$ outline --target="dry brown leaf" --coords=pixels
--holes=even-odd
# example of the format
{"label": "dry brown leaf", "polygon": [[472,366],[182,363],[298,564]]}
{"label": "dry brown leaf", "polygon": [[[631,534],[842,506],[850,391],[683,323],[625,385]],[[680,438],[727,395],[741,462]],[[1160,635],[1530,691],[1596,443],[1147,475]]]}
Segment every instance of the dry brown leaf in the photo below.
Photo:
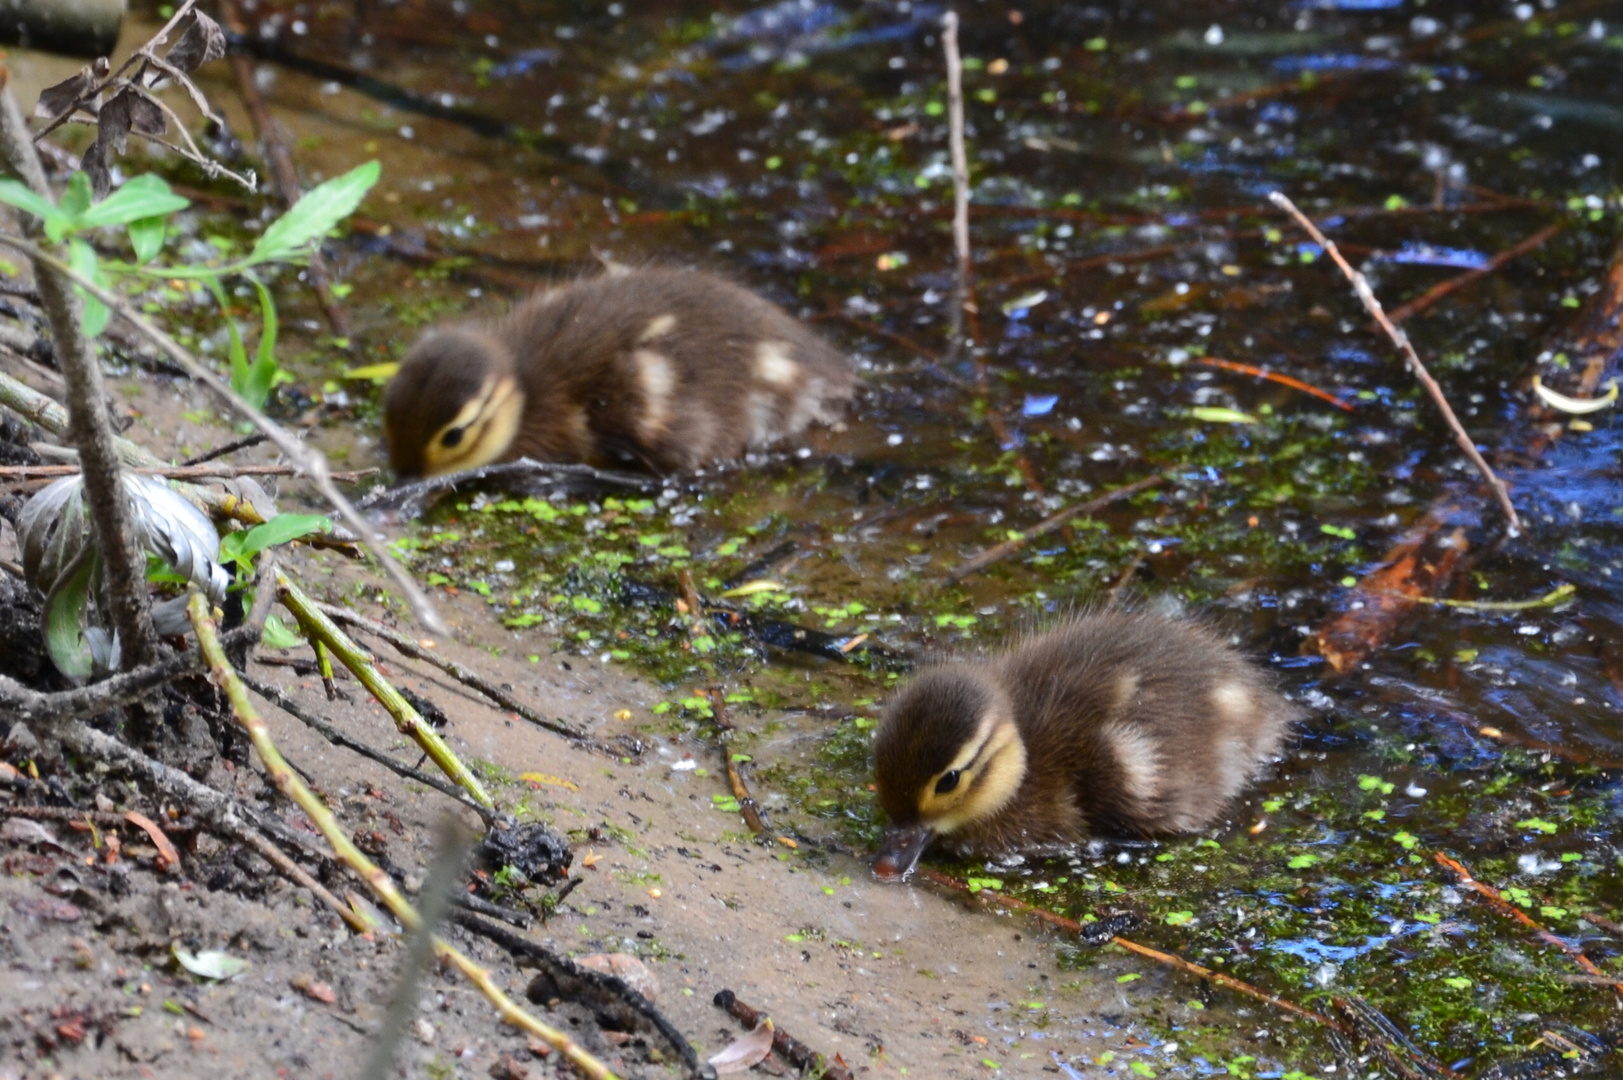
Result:
{"label": "dry brown leaf", "polygon": [[775,1032],[771,1019],[766,1017],[750,1032],[742,1036],[707,1061],[714,1068],[718,1077],[745,1072],[767,1058],[772,1048]]}
{"label": "dry brown leaf", "polygon": [[179,852],[159,826],[149,818],[135,811],[129,811],[124,816],[126,820],[146,832],[159,851],[159,869],[167,869],[171,867],[178,867],[180,860]]}

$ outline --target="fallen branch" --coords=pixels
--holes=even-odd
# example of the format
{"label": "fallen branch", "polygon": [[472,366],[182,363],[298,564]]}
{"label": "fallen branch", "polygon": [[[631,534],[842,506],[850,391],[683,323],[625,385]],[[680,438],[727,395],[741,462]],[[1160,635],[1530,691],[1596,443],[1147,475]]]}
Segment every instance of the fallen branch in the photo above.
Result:
{"label": "fallen branch", "polygon": [[[299,778],[276,748],[263,721],[248,698],[249,693],[226,658],[206,598],[194,592],[188,606],[188,614],[215,681],[229,699],[233,711],[255,747],[275,789],[295,801],[321,833],[338,857],[361,877],[406,929],[416,931],[424,925],[419,913],[401,894],[390,877],[355,846],[326,805]],[[614,1080],[612,1072],[563,1032],[555,1029],[519,1008],[489,979],[489,974],[439,937],[434,938],[434,951],[476,985],[508,1023],[542,1039],[594,1080]]]}
{"label": "fallen branch", "polygon": [[1485,899],[1497,911],[1531,929],[1540,940],[1555,947],[1565,954],[1588,975],[1606,978],[1609,985],[1623,997],[1623,979],[1608,976],[1578,948],[1559,936],[1547,930],[1518,907],[1504,900],[1501,891],[1480,881],[1460,862],[1440,852],[1434,852],[1434,860],[1454,873],[1461,884],[1470,888]]}
{"label": "fallen branch", "polygon": [[428,663],[502,707],[538,726],[583,744],[591,743],[591,736],[559,720],[545,718],[503,688],[473,671],[391,628],[343,607],[317,602],[316,609],[337,621],[345,623],[387,642],[403,655]]}
{"label": "fallen branch", "polygon": [[[686,1065],[691,1076],[714,1080],[714,1070],[700,1062],[690,1042],[652,1002],[618,976],[583,967],[523,935],[491,923],[467,911],[459,911],[452,917],[465,929],[498,944],[515,957],[538,967],[559,995],[585,1004],[596,1013],[607,1013],[608,1018],[624,1030],[639,1027],[657,1032]],[[566,895],[570,885],[559,896]]]}
{"label": "fallen branch", "polygon": [[1332,241],[1282,193],[1276,191],[1269,194],[1270,200],[1293,217],[1337,264],[1349,281],[1362,304],[1403,354],[1412,372],[1431,397],[1453,434],[1457,443],[1481,475],[1498,501],[1512,536],[1520,535],[1522,527],[1505,485],[1494,472],[1458,419],[1442,390],[1419,357],[1407,335],[1389,319],[1364,276],[1350,265]]}
{"label": "fallen branch", "polygon": [[960,563],[947,574],[943,586],[950,586],[1007,558],[1024,548],[1031,540],[1055,531],[1078,516],[1090,515],[1114,503],[1159,485],[1168,479],[1168,473],[1159,473],[1121,486],[1085,502],[1058,511],[1032,527],[1019,531],[1018,536],[995,545],[979,555]]}
{"label": "fallen branch", "polygon": [[1392,310],[1388,316],[1392,323],[1399,324],[1428,309],[1444,298],[1496,272],[1512,261],[1542,246],[1566,227],[1565,223],[1557,222],[1542,229],[1494,256],[1484,265],[1438,283],[1419,296]]}
{"label": "fallen branch", "polygon": [[744,821],[759,842],[769,846],[777,841],[763,811],[755,800],[742,774],[740,763],[731,748],[731,737],[735,730],[727,720],[723,692],[713,688],[707,693],[716,722],[721,731],[719,744],[732,795],[739,804]]}
{"label": "fallen branch", "polygon": [[444,634],[449,631],[430,600],[406,570],[379,539],[375,529],[334,485],[325,456],[274,422],[225,384],[219,376],[129,305],[123,297],[72,271],[67,265],[26,240],[0,233],[0,243],[54,268],[146,336],[187,373],[216,394],[227,406],[260,429],[299,470],[313,481],[322,494],[356,532],[358,537],[405,595],[419,621],[434,633]]}
{"label": "fallen branch", "polygon": [[[802,1072],[811,1071],[827,1080],[853,1080],[853,1073],[839,1060],[831,1061],[791,1036],[774,1023],[772,1049]],[[713,1002],[753,1031],[767,1015],[738,1000],[735,993],[729,989],[723,989],[715,995]]]}
{"label": "fallen branch", "polygon": [[309,640],[319,642],[334,653],[392,717],[399,732],[414,741],[443,772],[469,793],[475,801],[488,808],[495,805],[483,786],[403,695],[387,681],[377,669],[371,657],[351,640],[283,572],[278,571],[275,581],[280,601],[294,616]]}

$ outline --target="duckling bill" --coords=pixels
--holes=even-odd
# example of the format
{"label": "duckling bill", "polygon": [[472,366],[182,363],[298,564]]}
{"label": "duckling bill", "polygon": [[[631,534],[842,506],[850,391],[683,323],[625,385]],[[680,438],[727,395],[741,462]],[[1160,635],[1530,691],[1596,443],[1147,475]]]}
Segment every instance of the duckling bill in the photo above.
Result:
{"label": "duckling bill", "polygon": [[1278,752],[1298,711],[1259,670],[1213,633],[1187,621],[1149,615],[1102,613],[1080,616],[986,661],[948,664],[920,674],[890,705],[877,734],[874,753],[877,796],[891,823],[874,868],[881,878],[906,878],[928,846],[938,837],[965,853],[992,854],[1075,842],[1091,837],[1141,837],[1192,832],[1210,825]]}
{"label": "duckling bill", "polygon": [[431,331],[412,347],[384,395],[384,428],[392,464],[402,479],[441,474],[519,458],[637,468],[659,473],[686,470],[799,435],[811,422],[835,422],[857,384],[847,359],[775,305],[716,275],[694,270],[646,268],[616,271],[536,294],[503,318]]}

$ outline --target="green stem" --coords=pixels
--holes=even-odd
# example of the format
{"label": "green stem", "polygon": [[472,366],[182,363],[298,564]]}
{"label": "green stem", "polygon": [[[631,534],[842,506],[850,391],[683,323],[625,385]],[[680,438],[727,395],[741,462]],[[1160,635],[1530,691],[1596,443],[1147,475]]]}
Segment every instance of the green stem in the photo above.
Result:
{"label": "green stem", "polygon": [[474,801],[488,808],[494,807],[493,800],[478,780],[399,692],[378,671],[369,654],[345,635],[335,622],[319,610],[318,604],[279,571],[276,580],[280,599],[297,620],[309,639],[324,644],[372,694],[394,719],[398,730],[409,737],[454,781],[469,792]]}
{"label": "green stem", "polygon": [[[200,648],[216,683],[222,688],[265,766],[274,786],[298,805],[321,832],[336,854],[369,884],[382,902],[406,929],[417,930],[424,924],[418,912],[401,894],[390,877],[355,846],[328,807],[303,782],[283,758],[248,695],[248,691],[226,657],[205,597],[195,591],[188,602],[188,615],[197,634]],[[615,1080],[614,1073],[565,1034],[525,1012],[494,984],[488,972],[436,935],[433,945],[437,954],[457,968],[487,996],[506,1022],[547,1042],[593,1080]],[[280,574],[277,583],[285,589],[293,588]],[[335,648],[342,659],[346,653]]]}

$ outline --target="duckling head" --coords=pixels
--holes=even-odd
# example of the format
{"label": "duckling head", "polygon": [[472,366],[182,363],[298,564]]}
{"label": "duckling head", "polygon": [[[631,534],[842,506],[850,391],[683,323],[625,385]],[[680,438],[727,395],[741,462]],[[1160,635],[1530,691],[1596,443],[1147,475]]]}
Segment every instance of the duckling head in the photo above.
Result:
{"label": "duckling head", "polygon": [[384,428],[392,465],[402,480],[479,467],[503,456],[518,433],[524,401],[510,350],[493,336],[467,329],[433,331],[412,347],[384,392]]}
{"label": "duckling head", "polygon": [[981,674],[962,668],[944,668],[922,674],[904,690],[887,711],[875,740],[875,782],[878,798],[891,823],[874,866],[877,874],[884,879],[907,878],[931,840],[986,820],[1006,807],[1026,777],[1026,752],[1007,693]]}

